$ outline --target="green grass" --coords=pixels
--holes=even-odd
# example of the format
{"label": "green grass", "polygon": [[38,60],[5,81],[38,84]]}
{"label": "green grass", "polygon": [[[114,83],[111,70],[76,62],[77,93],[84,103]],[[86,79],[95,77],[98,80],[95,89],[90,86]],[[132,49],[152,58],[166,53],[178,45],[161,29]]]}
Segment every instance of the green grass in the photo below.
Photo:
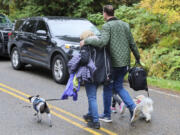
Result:
{"label": "green grass", "polygon": [[160,88],[162,88],[170,90],[179,91],[180,93],[180,81],[169,80],[161,79],[154,78],[150,77],[148,77],[147,81],[148,79],[148,85],[153,86]]}

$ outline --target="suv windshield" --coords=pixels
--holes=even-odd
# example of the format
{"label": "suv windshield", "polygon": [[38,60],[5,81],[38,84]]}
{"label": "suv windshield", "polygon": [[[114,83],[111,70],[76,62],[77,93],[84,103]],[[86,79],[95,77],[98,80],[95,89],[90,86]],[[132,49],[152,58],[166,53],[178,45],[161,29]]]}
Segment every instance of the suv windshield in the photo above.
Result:
{"label": "suv windshield", "polygon": [[91,23],[89,21],[85,20],[49,20],[48,23],[49,27],[51,31],[54,36],[58,36],[62,37],[60,36],[75,37],[80,37],[81,34],[86,30],[91,30],[95,35],[99,36],[100,34],[99,30]]}
{"label": "suv windshield", "polygon": [[11,22],[5,15],[1,14],[0,15],[0,27],[12,27],[12,23]]}

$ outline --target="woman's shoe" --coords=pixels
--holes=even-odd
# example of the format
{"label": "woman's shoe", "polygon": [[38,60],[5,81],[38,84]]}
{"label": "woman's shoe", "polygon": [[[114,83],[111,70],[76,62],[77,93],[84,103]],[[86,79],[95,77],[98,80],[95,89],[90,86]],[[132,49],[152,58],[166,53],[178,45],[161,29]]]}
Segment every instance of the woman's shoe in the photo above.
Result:
{"label": "woman's shoe", "polygon": [[83,115],[83,119],[87,122],[92,121],[92,116],[91,116],[87,114],[85,115]]}
{"label": "woman's shoe", "polygon": [[119,105],[120,113],[120,114],[124,114],[125,110],[126,110],[126,106],[125,106],[124,102],[121,102],[120,107]]}
{"label": "woman's shoe", "polygon": [[100,122],[95,122],[89,121],[87,124],[88,127],[96,129],[100,129]]}

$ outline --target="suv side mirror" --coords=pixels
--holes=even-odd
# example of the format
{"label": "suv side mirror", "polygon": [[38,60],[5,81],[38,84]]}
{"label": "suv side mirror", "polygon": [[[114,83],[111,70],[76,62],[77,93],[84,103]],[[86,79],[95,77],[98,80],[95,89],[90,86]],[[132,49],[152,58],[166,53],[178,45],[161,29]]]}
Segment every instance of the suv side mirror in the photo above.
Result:
{"label": "suv side mirror", "polygon": [[36,31],[36,34],[39,36],[46,36],[47,38],[47,32],[44,30],[40,30]]}

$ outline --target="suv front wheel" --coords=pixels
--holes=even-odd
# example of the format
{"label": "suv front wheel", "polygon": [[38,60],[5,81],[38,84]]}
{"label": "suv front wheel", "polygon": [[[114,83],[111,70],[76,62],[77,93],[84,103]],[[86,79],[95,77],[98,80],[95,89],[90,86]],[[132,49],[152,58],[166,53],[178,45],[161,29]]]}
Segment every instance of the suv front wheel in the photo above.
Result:
{"label": "suv front wheel", "polygon": [[14,47],[11,54],[11,63],[13,68],[17,70],[21,69],[22,68],[22,64],[20,60],[20,56],[17,48],[15,47]]}
{"label": "suv front wheel", "polygon": [[66,64],[64,58],[60,55],[58,55],[54,57],[52,64],[52,70],[51,68],[53,76],[53,77],[56,82],[62,84],[62,83],[66,83],[68,76],[68,74]]}

